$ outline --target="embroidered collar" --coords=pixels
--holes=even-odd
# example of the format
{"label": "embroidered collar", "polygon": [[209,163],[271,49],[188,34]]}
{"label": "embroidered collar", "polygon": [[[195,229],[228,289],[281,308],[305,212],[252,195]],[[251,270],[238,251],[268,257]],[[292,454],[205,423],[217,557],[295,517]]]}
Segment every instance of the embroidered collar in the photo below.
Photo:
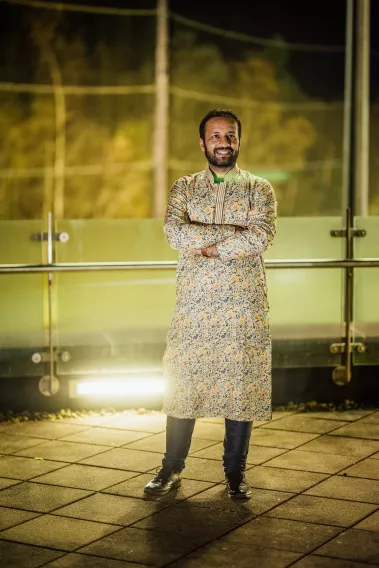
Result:
{"label": "embroidered collar", "polygon": [[[240,172],[239,166],[236,163],[235,166],[225,174],[224,178],[224,182],[230,181],[236,177]],[[214,182],[214,174],[208,163],[206,171],[206,176],[211,183],[215,183]]]}

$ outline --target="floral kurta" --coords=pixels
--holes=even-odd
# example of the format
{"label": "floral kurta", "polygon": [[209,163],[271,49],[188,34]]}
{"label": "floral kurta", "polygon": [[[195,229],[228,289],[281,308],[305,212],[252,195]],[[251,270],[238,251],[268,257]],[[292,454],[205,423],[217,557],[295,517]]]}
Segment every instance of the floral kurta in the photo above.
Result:
{"label": "floral kurta", "polygon": [[[271,342],[269,326],[266,279],[261,255],[273,241],[276,229],[276,202],[273,190],[269,182],[235,166],[226,176],[223,183],[215,184],[210,169],[178,179],[170,190],[164,228],[170,246],[180,251],[177,272],[176,305],[172,321],[167,334],[167,345],[163,359],[166,390],[163,409],[166,414],[179,418],[224,417],[243,421],[271,419]],[[207,247],[215,243],[219,257],[209,258],[192,254],[190,249]],[[236,232],[235,226],[244,227],[241,233]]]}

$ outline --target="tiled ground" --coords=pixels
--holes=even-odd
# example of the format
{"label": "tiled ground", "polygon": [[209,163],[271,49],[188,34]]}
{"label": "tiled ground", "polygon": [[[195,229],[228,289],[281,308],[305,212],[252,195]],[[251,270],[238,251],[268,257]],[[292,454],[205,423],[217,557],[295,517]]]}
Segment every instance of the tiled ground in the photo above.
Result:
{"label": "tiled ground", "polygon": [[298,568],[361,568],[379,564],[379,410],[300,414],[287,412],[275,413],[273,422],[257,423],[254,427],[248,461],[247,478],[253,488],[253,498],[247,502],[232,502],[226,495],[221,462],[224,426],[221,419],[202,420],[197,422],[182,485],[178,491],[159,499],[144,497],[143,488],[160,464],[164,443],[165,416],[159,412],[137,413],[130,411],[113,415],[83,417],[51,422],[0,423],[0,568],[36,568],[42,566],[53,568],[134,568],[146,566],[185,568],[250,568],[257,564],[262,568],[294,566]]}

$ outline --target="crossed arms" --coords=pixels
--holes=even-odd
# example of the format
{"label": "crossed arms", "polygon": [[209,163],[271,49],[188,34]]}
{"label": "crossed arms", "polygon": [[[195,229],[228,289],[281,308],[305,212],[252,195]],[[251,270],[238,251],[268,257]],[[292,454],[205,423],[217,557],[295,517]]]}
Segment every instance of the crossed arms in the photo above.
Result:
{"label": "crossed arms", "polygon": [[218,257],[223,261],[228,261],[244,256],[253,256],[262,254],[271,244],[274,238],[276,230],[276,202],[274,192],[269,182],[260,178],[255,181],[252,208],[248,213],[246,226],[242,228],[234,225],[226,225],[191,223],[186,212],[187,208],[186,185],[183,179],[177,181],[173,186],[170,192],[164,223],[164,229],[170,246],[177,250],[188,251],[196,255],[201,255],[201,249],[206,249],[209,256]]}

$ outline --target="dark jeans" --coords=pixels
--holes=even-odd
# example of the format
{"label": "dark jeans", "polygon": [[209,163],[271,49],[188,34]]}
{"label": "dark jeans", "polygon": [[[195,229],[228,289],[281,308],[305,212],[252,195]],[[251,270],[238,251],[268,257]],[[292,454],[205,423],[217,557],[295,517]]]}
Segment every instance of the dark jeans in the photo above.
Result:
{"label": "dark jeans", "polygon": [[[183,470],[185,466],[185,460],[188,454],[190,448],[195,421],[195,419],[183,419],[167,416],[166,435],[166,450],[162,463],[163,467],[168,470],[179,472]],[[228,474],[233,471],[238,471],[242,472],[245,470],[250,438],[252,430],[252,422],[248,422],[225,419],[225,430],[223,460],[224,473]]]}

